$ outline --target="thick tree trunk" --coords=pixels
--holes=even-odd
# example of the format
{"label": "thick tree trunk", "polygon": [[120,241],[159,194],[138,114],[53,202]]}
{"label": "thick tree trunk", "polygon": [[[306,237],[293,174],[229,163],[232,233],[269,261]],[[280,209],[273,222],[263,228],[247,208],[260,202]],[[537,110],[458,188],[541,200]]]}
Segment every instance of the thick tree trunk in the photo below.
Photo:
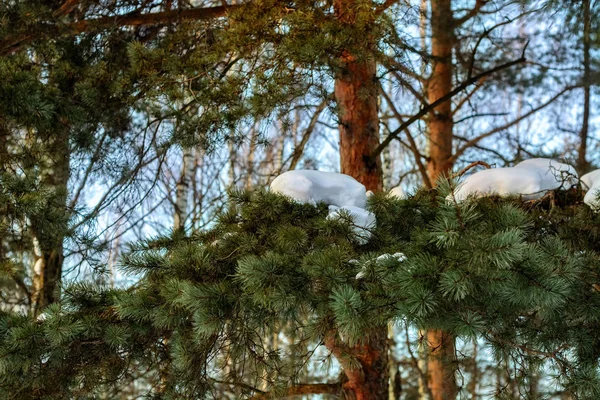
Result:
{"label": "thick tree trunk", "polygon": [[[431,32],[432,74],[428,81],[427,90],[428,101],[432,103],[452,91],[453,65],[452,54],[455,43],[454,22],[452,11],[451,0],[431,0]],[[440,330],[430,330],[427,335],[427,340],[429,348],[428,365],[428,385],[434,400],[450,400],[455,399],[457,392],[455,377],[455,339],[453,335]],[[450,99],[436,107],[428,117],[429,147],[428,174],[430,179],[434,185],[439,177],[448,175],[452,168],[453,121],[452,116],[452,104]]]}
{"label": "thick tree trunk", "polygon": [[[381,158],[372,159],[370,156],[379,144],[379,127],[378,104],[379,85],[376,75],[376,63],[374,57],[367,59],[358,60],[351,52],[346,50],[342,55],[342,68],[335,80],[335,99],[337,104],[339,121],[341,172],[355,178],[365,185],[368,190],[378,191],[383,189]],[[342,23],[353,24],[356,19],[357,6],[355,0],[346,1],[342,0],[335,0],[334,5],[337,17]]]}
{"label": "thick tree trunk", "polygon": [[580,140],[577,163],[577,168],[579,173],[584,173],[589,171],[589,164],[586,158],[587,154],[587,148],[590,113],[590,58],[590,21],[591,17],[590,6],[590,0],[583,0],[582,2],[584,27],[583,36],[583,53],[584,58],[583,62],[584,72],[583,80],[584,94],[584,102],[582,127],[580,133]]}
{"label": "thick tree trunk", "polygon": [[[347,49],[341,56],[342,67],[335,79],[335,99],[338,107],[341,171],[353,177],[363,184],[368,190],[379,191],[383,189],[381,160],[378,156],[374,159],[370,156],[379,144],[378,85],[376,74],[376,63],[374,57],[358,59]],[[347,395],[360,400],[388,398],[389,378],[387,325],[373,329],[364,339],[362,343],[349,348],[339,342],[337,335],[332,335],[327,342],[327,346],[339,360],[348,380],[343,384]],[[358,8],[355,0],[334,0],[336,16],[341,23],[354,24]],[[343,360],[349,354],[358,361],[360,368],[355,368]]]}
{"label": "thick tree trunk", "polygon": [[[387,326],[375,328],[366,336],[361,344],[350,347],[341,342],[337,334],[332,331],[325,339],[325,345],[340,362],[347,379],[343,386],[346,398],[360,400],[376,400],[387,399],[389,395],[388,390],[389,379],[388,364],[388,347]],[[350,357],[357,361],[360,367],[356,367],[355,363],[347,361]]]}
{"label": "thick tree trunk", "polygon": [[[454,27],[450,0],[431,0],[431,25],[432,37],[431,41],[432,65],[432,74],[428,81],[427,90],[428,102],[432,103],[452,91],[452,76],[453,72],[452,57],[453,48],[455,44]],[[452,142],[453,136],[452,103],[448,100],[437,107],[428,115],[429,149],[428,174],[433,184],[441,175],[447,175],[452,168]]]}
{"label": "thick tree trunk", "polygon": [[376,76],[376,65],[374,60],[357,61],[351,54],[344,54],[345,68],[342,76],[337,77],[335,84],[335,96],[339,111],[339,116],[341,172],[354,177],[366,186],[368,190],[379,191],[383,189],[382,178],[382,170],[380,156],[373,161],[370,156],[379,143],[379,125],[377,101],[378,92]]}

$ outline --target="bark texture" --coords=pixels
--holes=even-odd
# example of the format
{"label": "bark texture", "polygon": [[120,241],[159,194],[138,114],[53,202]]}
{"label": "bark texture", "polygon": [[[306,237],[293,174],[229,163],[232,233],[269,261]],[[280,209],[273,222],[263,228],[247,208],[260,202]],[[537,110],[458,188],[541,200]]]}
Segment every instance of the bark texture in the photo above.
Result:
{"label": "bark texture", "polygon": [[46,138],[47,160],[43,161],[44,166],[41,170],[40,179],[43,186],[51,191],[48,201],[47,210],[44,211],[45,215],[40,218],[32,218],[31,224],[34,246],[34,253],[33,288],[32,298],[35,313],[39,314],[44,307],[58,300],[60,295],[59,286],[61,278],[64,258],[63,251],[63,242],[68,230],[67,193],[67,187],[70,174],[70,151],[68,139],[68,128]]}
{"label": "bark texture", "polygon": [[457,388],[454,375],[456,366],[455,351],[455,336],[441,330],[430,330],[427,335],[427,339],[429,347],[428,374],[428,385],[434,400],[452,400],[456,398],[457,392]]}
{"label": "bark texture", "polygon": [[[334,94],[338,109],[340,140],[341,173],[350,175],[365,185],[368,190],[378,191],[383,190],[381,157],[370,157],[379,144],[379,127],[378,104],[379,86],[376,74],[376,63],[374,57],[358,59],[350,50],[345,50],[341,57],[342,67],[335,80]],[[337,17],[343,24],[353,24],[357,18],[357,1],[335,0],[334,5]],[[366,37],[367,44],[371,38]]]}
{"label": "bark texture", "polygon": [[[455,44],[454,25],[450,0],[431,0],[431,25],[432,37],[431,41],[432,65],[432,74],[428,81],[427,90],[428,102],[432,103],[452,91],[452,77],[453,73],[452,52]],[[429,147],[428,174],[434,185],[439,176],[446,175],[452,168],[452,143],[453,135],[452,106],[451,99],[435,107],[428,117]]]}
{"label": "bark texture", "polygon": [[[379,191],[383,189],[383,179],[381,157],[370,157],[379,144],[379,126],[378,103],[379,86],[376,74],[376,64],[374,56],[359,59],[348,49],[341,54],[341,66],[335,80],[335,99],[338,107],[341,171],[353,177],[363,184],[368,190]],[[360,400],[387,399],[389,382],[387,326],[376,327],[366,335],[362,343],[351,347],[344,344],[334,332],[326,338],[326,345],[340,362],[347,379],[343,386],[346,397]],[[355,24],[359,8],[356,0],[334,0],[335,15],[342,24]],[[348,356],[357,361],[360,367],[356,369],[354,364],[348,362]],[[366,43],[371,41],[367,34]],[[373,53],[376,48],[371,44]]]}
{"label": "bark texture", "polygon": [[584,58],[583,62],[584,72],[583,80],[584,96],[583,114],[582,127],[580,133],[580,142],[578,151],[577,168],[579,173],[586,173],[590,168],[589,162],[587,160],[587,148],[590,113],[590,98],[591,94],[590,87],[590,75],[591,71],[590,60],[590,25],[591,19],[590,0],[583,0],[582,3],[584,28],[583,35],[583,53]]}
{"label": "bark texture", "polygon": [[[454,33],[454,22],[451,0],[431,0],[431,34],[432,74],[428,80],[427,95],[430,104],[446,95],[452,91],[453,77],[453,64],[452,55],[456,40]],[[429,347],[428,364],[427,368],[428,376],[428,386],[434,400],[452,400],[456,398],[457,390],[455,379],[455,339],[453,335],[440,330],[430,330],[427,334],[427,340]],[[448,100],[436,106],[429,115],[427,120],[429,136],[429,156],[427,170],[431,183],[435,185],[439,177],[448,175],[453,167],[453,133],[452,102]]]}
{"label": "bark texture", "polygon": [[[325,339],[325,345],[340,362],[347,379],[343,384],[343,388],[346,398],[360,400],[375,400],[388,399],[389,395],[388,390],[389,379],[388,362],[388,352],[387,327],[373,329],[365,338],[363,343],[350,347],[342,343],[335,332],[331,332]],[[361,366],[356,368],[355,363],[349,362],[350,358],[354,360]]]}

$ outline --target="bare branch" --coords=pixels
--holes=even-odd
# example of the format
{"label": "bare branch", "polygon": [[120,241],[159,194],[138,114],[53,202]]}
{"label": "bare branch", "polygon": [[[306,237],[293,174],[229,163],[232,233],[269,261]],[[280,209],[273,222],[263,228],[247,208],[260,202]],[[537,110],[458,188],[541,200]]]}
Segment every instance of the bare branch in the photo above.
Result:
{"label": "bare branch", "polygon": [[562,90],[546,102],[524,114],[510,122],[501,126],[495,128],[472,139],[467,141],[464,145],[457,149],[455,153],[451,158],[451,162],[455,162],[468,148],[476,144],[483,139],[492,135],[496,133],[500,132],[513,126],[537,112],[541,110],[551,104],[560,97],[567,92],[577,87],[575,86],[568,86]]}
{"label": "bare branch", "polygon": [[386,11],[389,8],[398,1],[396,0],[385,0],[385,2],[377,7],[376,6],[375,13],[377,15],[379,15]]}
{"label": "bare branch", "polygon": [[487,4],[489,0],[476,0],[476,3],[474,7],[470,10],[463,16],[455,20],[455,25],[458,26],[463,24],[478,14],[483,6]]}
{"label": "bare branch", "polygon": [[[421,175],[424,183],[427,188],[431,188],[432,184],[428,174],[426,168],[421,159],[422,157],[421,153],[420,153],[415,141],[407,126],[403,131],[404,131],[409,141],[409,147],[413,154],[418,168]],[[404,120],[393,103],[391,99],[388,94],[387,94],[380,85],[382,95],[385,99],[388,105],[396,117],[400,124],[404,124]]]}
{"label": "bare branch", "polygon": [[456,177],[460,177],[465,174],[465,173],[471,169],[476,166],[483,166],[487,169],[490,169],[491,167],[488,163],[481,161],[477,161],[473,162],[464,168],[455,175]]}
{"label": "bare branch", "polygon": [[384,149],[405,129],[425,115],[433,110],[439,105],[447,101],[471,85],[485,77],[518,64],[525,62],[524,49],[521,57],[515,60],[505,63],[483,72],[467,80],[445,95],[439,98],[435,101],[424,107],[395,130],[383,140],[381,144],[377,147],[371,155],[366,157],[373,159],[379,156]]}
{"label": "bare branch", "polygon": [[317,107],[305,131],[299,144],[295,148],[291,156],[290,155],[291,161],[289,169],[291,170],[295,169],[298,163],[304,152],[305,147],[313,132],[317,124],[319,117],[325,108],[326,108],[328,99],[326,97]]}

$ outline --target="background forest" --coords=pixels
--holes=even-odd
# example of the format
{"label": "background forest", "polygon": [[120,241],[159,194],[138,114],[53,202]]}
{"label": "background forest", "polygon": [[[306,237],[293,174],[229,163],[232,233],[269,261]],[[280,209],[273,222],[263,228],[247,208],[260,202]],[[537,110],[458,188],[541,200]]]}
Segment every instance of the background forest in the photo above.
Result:
{"label": "background forest", "polygon": [[[1,2],[0,20],[0,398],[260,398],[288,396],[409,399],[558,398],[600,398],[597,328],[598,320],[598,216],[568,197],[555,210],[545,202],[524,211],[511,200],[454,209],[435,196],[450,191],[443,179],[477,161],[501,168],[535,156],[570,162],[581,175],[600,166],[598,105],[600,4],[593,0],[373,0],[279,1],[30,0]],[[293,204],[263,191],[282,171],[312,169],[348,173],[377,194],[370,204],[381,222],[376,239],[364,247],[347,239],[347,225],[323,221],[323,209]],[[398,245],[426,276],[445,285],[437,297],[393,270],[399,263],[375,267],[366,283],[347,283],[357,273],[347,262],[354,258],[365,267],[377,254],[398,252]],[[487,262],[473,262],[468,284],[431,266],[498,249]],[[531,272],[526,283],[492,273],[517,265]],[[417,197],[395,201],[383,194],[397,185]],[[378,386],[368,384],[370,373],[381,377]],[[457,226],[465,242],[449,238]],[[551,297],[559,291],[571,303]],[[548,292],[531,292],[537,284]],[[368,360],[385,355],[379,364]]]}

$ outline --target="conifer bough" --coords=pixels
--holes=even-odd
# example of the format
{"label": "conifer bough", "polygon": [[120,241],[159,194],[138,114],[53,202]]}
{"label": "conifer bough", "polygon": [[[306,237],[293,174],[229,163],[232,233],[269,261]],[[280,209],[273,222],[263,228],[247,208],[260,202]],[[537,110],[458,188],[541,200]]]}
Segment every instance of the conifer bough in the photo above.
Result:
{"label": "conifer bough", "polygon": [[[186,237],[179,232],[137,244],[123,259],[122,270],[143,276],[137,285],[128,289],[108,289],[84,282],[65,288],[63,302],[47,307],[44,319],[36,320],[3,311],[0,318],[0,398],[70,398],[104,393],[115,395],[133,381],[145,382],[148,392],[171,398],[208,398],[224,391],[238,398],[264,398],[311,393],[337,393],[352,390],[345,382],[301,382],[301,371],[316,346],[333,342],[334,358],[361,375],[356,359],[364,336],[390,322],[403,321],[423,329],[441,329],[466,339],[477,338],[507,357],[517,357],[532,368],[548,361],[566,391],[580,398],[596,399],[600,389],[598,376],[600,297],[597,287],[600,243],[600,216],[581,203],[582,194],[575,190],[555,192],[553,198],[524,203],[515,198],[486,198],[458,204],[446,202],[451,185],[446,184],[404,200],[378,193],[369,199],[368,208],[378,217],[369,242],[362,246],[353,239],[352,225],[347,221],[327,219],[327,205],[298,204],[279,194],[261,192],[231,192],[231,207],[220,216],[215,228]],[[275,332],[288,332],[289,343],[276,351],[267,347],[261,339]],[[399,252],[406,257],[377,257]],[[359,271],[365,271],[362,280],[354,278]]]}

